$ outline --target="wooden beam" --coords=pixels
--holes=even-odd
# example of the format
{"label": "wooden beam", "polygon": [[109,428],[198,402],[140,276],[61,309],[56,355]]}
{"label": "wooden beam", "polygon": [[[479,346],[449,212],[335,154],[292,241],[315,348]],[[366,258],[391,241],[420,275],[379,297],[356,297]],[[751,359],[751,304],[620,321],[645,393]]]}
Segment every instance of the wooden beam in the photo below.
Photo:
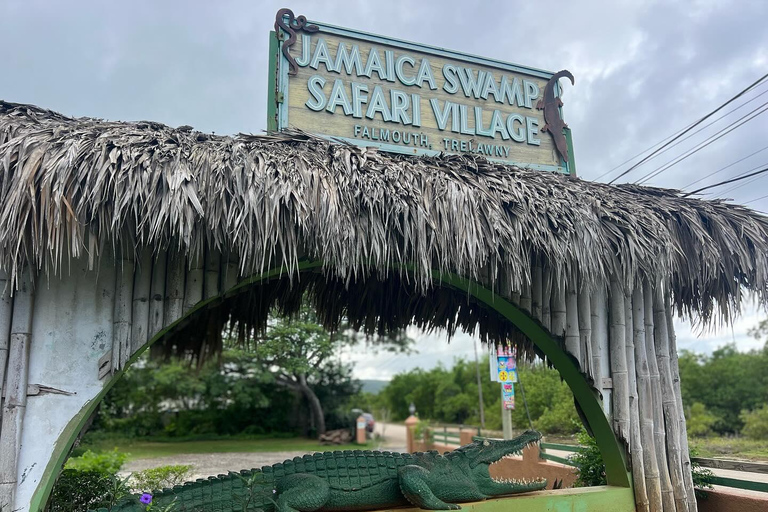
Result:
{"label": "wooden beam", "polygon": [[642,286],[637,286],[634,291],[632,299],[634,335],[634,354],[638,400],[637,399],[638,409],[640,438],[639,442],[643,448],[642,454],[644,471],[646,494],[651,512],[663,512],[663,507],[658,463],[654,447],[653,402],[647,353],[646,349],[645,312],[645,304]]}
{"label": "wooden beam", "polygon": [[650,385],[652,394],[654,431],[653,433],[654,447],[658,464],[662,497],[662,511],[675,510],[674,490],[672,486],[666,448],[666,434],[664,426],[664,418],[662,404],[662,392],[655,346],[655,327],[653,307],[653,287],[645,281],[643,288],[647,359],[649,366]]}
{"label": "wooden beam", "polygon": [[[0,269],[0,395],[2,394],[5,386],[5,376],[9,350],[13,300],[11,293],[11,282],[6,272]],[[2,417],[2,409],[0,409],[0,425]]]}
{"label": "wooden beam", "polygon": [[26,407],[29,366],[29,346],[31,337],[32,317],[34,301],[30,271],[26,269],[21,278],[21,283],[15,295],[11,325],[6,384],[6,397],[2,412],[2,426],[0,430],[0,499],[0,508],[3,512],[13,510],[15,493],[17,486],[18,462],[22,429]]}
{"label": "wooden beam", "polygon": [[164,301],[166,286],[166,280],[167,264],[168,258],[166,253],[162,250],[153,261],[151,285],[148,334],[147,341],[152,338],[163,329],[165,325],[164,318]]}
{"label": "wooden beam", "polygon": [[132,323],[131,336],[130,357],[143,346],[149,339],[150,312],[153,257],[151,249],[144,247],[141,251],[138,263],[134,268],[134,283],[132,311]]}
{"label": "wooden beam", "polygon": [[127,250],[125,254],[117,264],[115,280],[114,315],[114,326],[111,363],[112,372],[118,371],[122,369],[130,357],[132,314],[132,306],[134,275],[134,264],[132,252]]}
{"label": "wooden beam", "polygon": [[665,299],[661,287],[657,287],[654,293],[653,303],[654,307],[654,343],[659,370],[662,395],[662,407],[666,429],[666,445],[670,475],[674,496],[676,511],[681,512],[688,511],[687,495],[682,470],[682,452],[679,427],[679,420],[671,370],[669,346],[669,337],[666,313]]}
{"label": "wooden beam", "polygon": [[618,437],[629,443],[630,439],[629,428],[629,394],[626,349],[626,327],[625,296],[624,291],[617,279],[612,279],[610,293],[610,306],[609,315],[610,321],[609,350],[613,395],[613,425]]}
{"label": "wooden beam", "polygon": [[630,414],[630,456],[632,464],[633,480],[637,512],[650,512],[650,506],[646,486],[644,462],[644,449],[640,432],[640,426],[637,383],[635,365],[634,347],[635,341],[634,317],[631,297],[625,295],[625,302],[626,340],[625,350],[627,366]]}

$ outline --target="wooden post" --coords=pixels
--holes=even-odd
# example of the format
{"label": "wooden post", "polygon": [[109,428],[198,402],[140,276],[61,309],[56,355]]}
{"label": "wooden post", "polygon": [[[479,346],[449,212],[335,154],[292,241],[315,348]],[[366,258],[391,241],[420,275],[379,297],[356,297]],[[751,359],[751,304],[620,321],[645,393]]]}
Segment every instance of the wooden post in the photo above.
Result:
{"label": "wooden post", "polygon": [[166,273],[168,259],[167,254],[163,251],[154,259],[152,271],[149,316],[148,336],[147,341],[152,338],[164,328],[164,305]]}
{"label": "wooden post", "polygon": [[644,449],[640,432],[639,408],[635,365],[634,314],[632,306],[632,297],[625,296],[626,344],[625,351],[627,362],[630,414],[630,453],[633,477],[635,499],[638,512],[649,512],[650,508],[647,494],[644,464]]}
{"label": "wooden post", "polygon": [[7,374],[6,375],[6,396],[2,411],[2,425],[0,429],[0,511],[4,512],[13,510],[15,494],[17,484],[18,464],[24,415],[26,411],[30,345],[34,298],[29,270],[25,270],[22,276],[19,288],[15,295],[11,324]]}
{"label": "wooden post", "polygon": [[130,356],[131,338],[131,323],[134,274],[134,263],[131,249],[121,248],[122,258],[117,263],[115,282],[114,313],[114,329],[112,347],[111,368],[113,373],[123,368]]}
{"label": "wooden post", "polygon": [[561,282],[557,279],[553,280],[551,302],[551,335],[558,337],[564,337],[566,333],[566,326],[567,322],[566,311],[566,290],[565,283]]}
{"label": "wooden post", "polygon": [[203,256],[199,254],[190,257],[191,268],[186,271],[186,282],[184,288],[184,301],[183,312],[186,313],[202,300],[203,296],[204,278],[205,274]]}
{"label": "wooden post", "polygon": [[655,335],[653,304],[653,287],[646,281],[643,286],[645,317],[646,347],[649,370],[653,407],[653,418],[654,430],[653,434],[654,444],[654,449],[658,463],[662,501],[662,511],[675,511],[675,503],[666,448],[666,437],[662,404],[662,392],[654,339]]}
{"label": "wooden post", "polygon": [[579,292],[578,297],[578,319],[580,342],[581,363],[582,371],[594,378],[594,371],[592,367],[591,342],[592,335],[591,320],[591,313],[590,295],[585,285]]}
{"label": "wooden post", "polygon": [[634,291],[632,299],[634,334],[634,353],[637,387],[640,442],[643,448],[643,461],[646,493],[650,512],[662,512],[663,508],[659,472],[658,463],[654,447],[653,403],[647,354],[646,350],[645,309],[643,290],[643,286],[637,286]]}
{"label": "wooden post", "polygon": [[609,350],[613,395],[613,420],[614,430],[621,439],[630,442],[629,431],[629,400],[626,349],[626,339],[625,296],[622,287],[616,279],[612,279],[611,284],[609,318],[610,322]]}
{"label": "wooden post", "polygon": [[566,285],[566,314],[565,345],[566,349],[578,362],[581,372],[587,372],[583,363],[580,342],[580,336],[578,306],[577,286],[573,275],[571,275]]}
{"label": "wooden post", "polygon": [[671,307],[669,305],[669,300],[665,300],[665,305],[670,346],[670,359],[672,376],[676,402],[676,409],[678,414],[682,456],[682,468],[688,506],[689,512],[695,512],[697,509],[697,505],[692,477],[690,453],[687,435],[687,428],[682,399],[677,349],[676,342],[676,338]]}
{"label": "wooden post", "polygon": [[164,327],[168,326],[180,318],[183,313],[183,308],[185,284],[185,278],[186,260],[184,254],[176,248],[168,252],[168,261],[166,273],[166,289],[164,308]]}
{"label": "wooden post", "polygon": [[[10,341],[10,337],[12,313],[13,299],[11,293],[12,285],[5,271],[0,270],[0,397],[2,397],[5,386],[5,377]],[[0,421],[2,418],[2,409],[0,409]],[[2,400],[0,398],[0,405]]]}
{"label": "wooden post", "polygon": [[131,344],[129,358],[149,340],[150,300],[152,279],[153,261],[151,248],[143,248],[140,255],[139,261],[134,270],[133,306],[132,313],[131,338]]}
{"label": "wooden post", "polygon": [[551,307],[552,281],[551,272],[549,267],[544,267],[542,281],[541,324],[547,331],[551,332]]}
{"label": "wooden post", "polygon": [[524,280],[521,286],[519,305],[521,309],[531,314],[532,308],[532,298],[531,289],[530,276],[525,276],[529,279]]}
{"label": "wooden post", "polygon": [[209,299],[219,294],[220,290],[220,252],[209,246],[206,251],[205,272],[204,297],[205,299]]}
{"label": "wooden post", "polygon": [[532,317],[541,322],[542,312],[543,290],[543,270],[541,265],[537,262],[533,267],[532,286],[532,298],[531,311]]}
{"label": "wooden post", "polygon": [[227,291],[233,288],[239,282],[239,274],[238,259],[237,254],[229,253],[226,258],[222,258],[222,272],[223,276],[222,280],[223,286],[223,291]]}
{"label": "wooden post", "polygon": [[666,431],[666,442],[670,474],[677,512],[687,512],[687,498],[682,471],[682,452],[680,444],[679,418],[672,380],[669,349],[669,338],[666,314],[666,306],[662,290],[660,286],[655,289],[653,304],[654,308],[654,322],[655,326],[654,339],[662,392],[662,406]]}
{"label": "wooden post", "polygon": [[604,412],[609,418],[612,414],[612,386],[607,386],[606,381],[610,380],[610,368],[608,322],[607,290],[604,286],[600,286],[595,292],[591,301],[592,319],[593,338],[592,343],[594,348],[593,353],[595,372],[595,381],[597,389],[601,391]]}

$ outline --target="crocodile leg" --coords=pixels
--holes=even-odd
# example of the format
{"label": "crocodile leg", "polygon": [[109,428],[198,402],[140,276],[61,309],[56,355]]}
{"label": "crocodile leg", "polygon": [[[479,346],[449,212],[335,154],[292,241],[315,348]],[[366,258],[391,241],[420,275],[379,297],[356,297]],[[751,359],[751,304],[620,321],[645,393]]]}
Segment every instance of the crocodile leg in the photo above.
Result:
{"label": "crocodile leg", "polygon": [[422,467],[414,465],[408,465],[399,468],[399,482],[401,491],[407,500],[413,505],[424,509],[433,510],[458,510],[462,508],[459,505],[447,503],[437,498],[429,487],[428,480],[429,471]]}
{"label": "crocodile leg", "polygon": [[280,479],[276,492],[277,499],[276,504],[276,512],[313,512],[319,509],[325,505],[330,495],[330,489],[328,481],[317,476],[305,473],[297,473]]}

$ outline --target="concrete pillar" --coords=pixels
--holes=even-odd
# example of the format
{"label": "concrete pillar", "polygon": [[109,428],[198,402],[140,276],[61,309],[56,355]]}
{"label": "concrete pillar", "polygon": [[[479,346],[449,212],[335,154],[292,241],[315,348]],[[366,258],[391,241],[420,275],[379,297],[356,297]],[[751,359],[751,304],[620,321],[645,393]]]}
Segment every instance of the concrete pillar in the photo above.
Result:
{"label": "concrete pillar", "polygon": [[415,446],[414,431],[415,427],[419,420],[416,416],[412,415],[406,419],[405,423],[406,427],[407,447],[407,453],[413,453],[417,451]]}
{"label": "concrete pillar", "polygon": [[463,429],[459,431],[460,439],[460,445],[464,446],[473,442],[472,438],[475,434],[475,430],[469,430]]}

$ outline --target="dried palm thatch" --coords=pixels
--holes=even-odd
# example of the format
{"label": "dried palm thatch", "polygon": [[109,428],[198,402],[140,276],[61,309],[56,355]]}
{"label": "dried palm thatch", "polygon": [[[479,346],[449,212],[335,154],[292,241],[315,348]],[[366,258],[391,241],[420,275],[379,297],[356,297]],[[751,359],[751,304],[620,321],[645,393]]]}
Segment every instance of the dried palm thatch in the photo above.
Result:
{"label": "dried palm thatch", "polygon": [[472,156],[405,157],[333,143],[304,134],[213,136],[186,128],[174,129],[155,122],[109,122],[93,119],[74,119],[32,106],[0,102],[0,266],[16,283],[25,265],[47,273],[66,273],[66,259],[87,255],[95,262],[108,251],[180,248],[193,260],[209,249],[236,256],[243,274],[256,273],[281,264],[293,269],[301,258],[323,258],[327,268],[345,286],[373,273],[380,278],[400,273],[397,265],[410,264],[415,271],[401,275],[422,293],[432,287],[432,269],[454,273],[517,291],[529,285],[533,266],[544,266],[556,281],[576,276],[580,289],[602,286],[614,278],[629,290],[642,280],[665,285],[677,310],[705,322],[728,319],[739,310],[743,289],[751,290],[764,305],[768,299],[768,219],[744,207],[681,197],[678,191],[628,185],[611,186],[497,164]]}

